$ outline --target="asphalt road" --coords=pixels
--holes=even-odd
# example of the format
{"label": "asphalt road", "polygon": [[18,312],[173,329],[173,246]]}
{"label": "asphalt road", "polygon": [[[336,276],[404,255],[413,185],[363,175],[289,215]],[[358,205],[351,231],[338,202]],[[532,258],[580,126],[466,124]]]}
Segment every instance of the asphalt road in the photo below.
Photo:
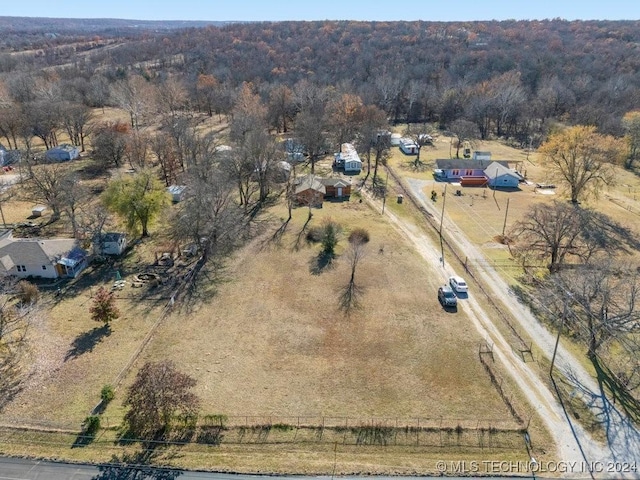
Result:
{"label": "asphalt road", "polygon": [[[148,467],[99,466],[61,463],[15,458],[0,457],[0,480],[171,480],[175,479],[186,480],[203,480],[207,479],[224,480],[329,480],[333,477],[275,476],[245,475],[202,472],[191,472]],[[348,477],[337,477],[341,480],[356,480],[360,479],[377,480],[400,480],[419,477],[362,477],[350,476]],[[469,477],[447,477],[448,480],[469,480]],[[483,480],[504,480],[505,477],[483,477]],[[518,479],[535,478],[541,480],[540,476],[519,476]]]}
{"label": "asphalt road", "polygon": [[250,480],[251,476],[220,474],[201,472],[188,472],[143,466],[139,467],[126,467],[113,465],[97,466],[50,462],[25,459],[0,457],[0,480],[145,480],[171,480],[175,479],[194,480],[214,479],[221,480]]}

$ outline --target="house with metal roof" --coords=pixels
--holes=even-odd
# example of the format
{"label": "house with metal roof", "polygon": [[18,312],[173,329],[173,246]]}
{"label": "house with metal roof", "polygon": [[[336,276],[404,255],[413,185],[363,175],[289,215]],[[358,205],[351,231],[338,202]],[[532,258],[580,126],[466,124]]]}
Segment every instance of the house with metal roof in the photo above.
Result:
{"label": "house with metal roof", "polygon": [[354,146],[349,143],[343,143],[341,146],[341,151],[334,154],[334,160],[333,164],[335,168],[342,169],[347,173],[358,174],[362,169],[362,162]]}
{"label": "house with metal roof", "polygon": [[496,162],[492,162],[485,170],[484,173],[488,180],[488,185],[493,188],[517,188],[521,179],[521,176],[507,167]]}
{"label": "house with metal roof", "polygon": [[68,144],[61,144],[46,151],[45,155],[45,159],[52,162],[61,162],[73,160],[80,157],[80,152],[78,147]]}
{"label": "house with metal roof", "polygon": [[294,191],[294,196],[297,203],[303,205],[308,205],[314,207],[321,207],[326,193],[326,186],[322,183],[320,178],[313,175],[307,175],[297,180],[297,184]]}
{"label": "house with metal roof", "polygon": [[506,168],[508,168],[508,162],[506,161],[475,160],[469,159],[438,159],[435,161],[436,169],[440,171],[440,177],[446,181],[459,181],[464,177],[470,177],[474,178],[481,177],[485,177],[485,170],[490,164],[495,163],[502,165]]}
{"label": "house with metal roof", "polygon": [[79,247],[77,240],[73,239],[14,238],[10,229],[0,233],[0,273],[21,278],[33,277],[53,279],[58,278],[75,278],[87,265],[87,253]]}

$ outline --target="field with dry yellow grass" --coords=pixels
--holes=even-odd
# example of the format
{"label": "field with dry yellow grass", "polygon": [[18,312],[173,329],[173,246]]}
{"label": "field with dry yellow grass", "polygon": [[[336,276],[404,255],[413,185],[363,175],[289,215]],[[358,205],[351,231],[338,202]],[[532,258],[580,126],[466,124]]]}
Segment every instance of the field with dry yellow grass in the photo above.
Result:
{"label": "field with dry yellow grass", "polygon": [[[343,203],[326,203],[323,209],[315,211],[310,226],[319,225],[329,217],[343,226],[344,232],[333,264],[316,273],[312,269],[321,247],[307,243],[301,230],[307,215],[306,209],[297,209],[283,236],[276,241],[270,237],[280,223],[276,217],[263,236],[243,249],[215,278],[216,290],[202,305],[195,305],[171,316],[160,328],[141,360],[171,358],[198,380],[198,393],[204,402],[203,412],[238,416],[269,415],[290,416],[419,417],[458,419],[503,420],[509,416],[476,357],[480,339],[463,316],[444,312],[435,297],[438,281],[430,277],[430,267],[370,208],[354,199]],[[340,254],[347,244],[346,235],[354,227],[365,227],[371,234],[368,253],[356,272],[357,284],[362,288],[361,307],[347,315],[339,309],[338,295],[349,279],[348,266]]]}
{"label": "field with dry yellow grass", "polygon": [[[114,264],[92,268],[66,287],[61,296],[45,293],[43,318],[34,331],[36,369],[26,388],[0,415],[0,424],[64,427],[76,430],[98,401],[101,387],[106,384],[116,385],[116,397],[103,414],[103,422],[112,427],[121,423],[123,394],[143,362],[168,359],[197,380],[196,392],[202,400],[202,414],[224,414],[229,425],[309,423],[315,425],[348,426],[383,423],[450,429],[506,428],[515,431],[522,426],[515,421],[477,357],[482,339],[462,311],[454,314],[443,311],[435,295],[440,279],[405,239],[375,210],[356,194],[347,202],[325,202],[303,231],[309,210],[298,207],[283,233],[277,234],[287,214],[283,205],[275,205],[262,215],[259,234],[223,264],[205,271],[195,295],[186,297],[160,322],[168,298],[131,288],[130,283],[116,295],[123,315],[106,331],[89,318],[91,295],[99,285],[111,287],[116,271],[127,280],[151,265],[163,242],[161,224],[152,238],[136,246],[130,254]],[[480,198],[481,191],[466,192],[448,205],[448,214],[467,227],[469,208],[487,212],[484,230],[470,228],[471,238],[481,244],[492,243],[494,224],[501,225],[504,199]],[[339,293],[347,285],[350,273],[345,253],[349,231],[361,227],[371,233],[366,255],[356,270],[356,282],[360,290],[359,307],[347,313],[339,307]],[[329,265],[318,265],[320,245],[307,241],[306,232],[331,218],[343,228],[335,260]],[[431,181],[430,170],[412,171],[405,157],[395,151],[390,164],[405,174]],[[402,468],[419,463],[407,450],[385,460],[385,468],[372,467],[366,471],[394,473],[394,458],[410,457]],[[303,471],[303,462],[290,469],[281,466],[286,457],[281,450],[272,461],[257,462],[256,470],[272,464],[277,471]],[[244,457],[232,440],[220,452],[234,452],[219,463],[227,470]],[[32,205],[13,201],[11,222],[23,221]],[[533,437],[552,452],[550,440],[534,417]],[[501,458],[527,455],[519,441],[500,452]],[[394,203],[390,195],[387,207],[409,216],[413,209]],[[181,463],[201,467],[207,456]],[[427,165],[440,151],[422,152]],[[329,158],[316,168],[321,173],[330,171]],[[462,448],[449,446],[447,451],[467,455]],[[64,445],[56,447],[56,456],[65,458]],[[363,457],[345,460],[361,467]],[[325,447],[321,445],[308,449],[306,455]],[[516,400],[528,411],[526,399]],[[430,471],[424,465],[416,471]],[[473,198],[473,207],[464,204]],[[113,111],[104,115],[115,119]]]}

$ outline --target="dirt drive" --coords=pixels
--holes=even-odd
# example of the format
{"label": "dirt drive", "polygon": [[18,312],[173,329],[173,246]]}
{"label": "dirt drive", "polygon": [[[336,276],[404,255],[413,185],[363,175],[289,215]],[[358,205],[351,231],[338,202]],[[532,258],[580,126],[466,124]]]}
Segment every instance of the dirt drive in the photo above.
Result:
{"label": "dirt drive", "polygon": [[[462,302],[462,307],[472,320],[479,333],[494,345],[494,352],[543,418],[556,440],[559,459],[572,462],[593,461],[606,463],[621,459],[628,462],[640,462],[640,434],[613,405],[597,405],[598,389],[593,379],[561,344],[555,364],[568,378],[572,378],[586,390],[593,392],[594,408],[610,410],[615,419],[607,428],[608,441],[606,446],[593,441],[576,422],[571,424],[553,394],[513,350],[497,329],[490,318],[470,294],[469,302]],[[467,254],[469,259],[480,265],[481,281],[491,289],[491,294],[500,300],[520,323],[522,328],[531,333],[538,347],[546,356],[551,357],[555,343],[555,337],[541,326],[528,310],[516,301],[504,280],[484,261],[484,257],[445,216],[444,228],[448,238]],[[442,264],[438,246],[429,241],[428,237],[387,210],[387,214],[393,223],[413,244],[430,265]],[[442,214],[433,203],[427,200],[425,193],[428,181],[407,179],[412,193],[422,206],[434,216]],[[445,263],[445,267],[440,269],[440,277],[443,282],[451,275],[461,273],[462,267]]]}

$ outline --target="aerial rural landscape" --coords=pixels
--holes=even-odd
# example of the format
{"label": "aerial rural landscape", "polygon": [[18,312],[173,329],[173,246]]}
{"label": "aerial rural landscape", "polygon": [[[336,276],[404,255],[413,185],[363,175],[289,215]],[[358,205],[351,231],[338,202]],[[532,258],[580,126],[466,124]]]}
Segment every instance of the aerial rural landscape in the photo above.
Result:
{"label": "aerial rural landscape", "polygon": [[[150,478],[175,478],[184,470],[263,474],[508,476],[588,478],[640,478],[640,28],[638,20],[515,20],[462,22],[388,21],[179,22],[0,17],[0,455],[96,465],[99,479],[132,478],[122,473],[132,464]],[[159,466],[174,473],[153,477]]]}

